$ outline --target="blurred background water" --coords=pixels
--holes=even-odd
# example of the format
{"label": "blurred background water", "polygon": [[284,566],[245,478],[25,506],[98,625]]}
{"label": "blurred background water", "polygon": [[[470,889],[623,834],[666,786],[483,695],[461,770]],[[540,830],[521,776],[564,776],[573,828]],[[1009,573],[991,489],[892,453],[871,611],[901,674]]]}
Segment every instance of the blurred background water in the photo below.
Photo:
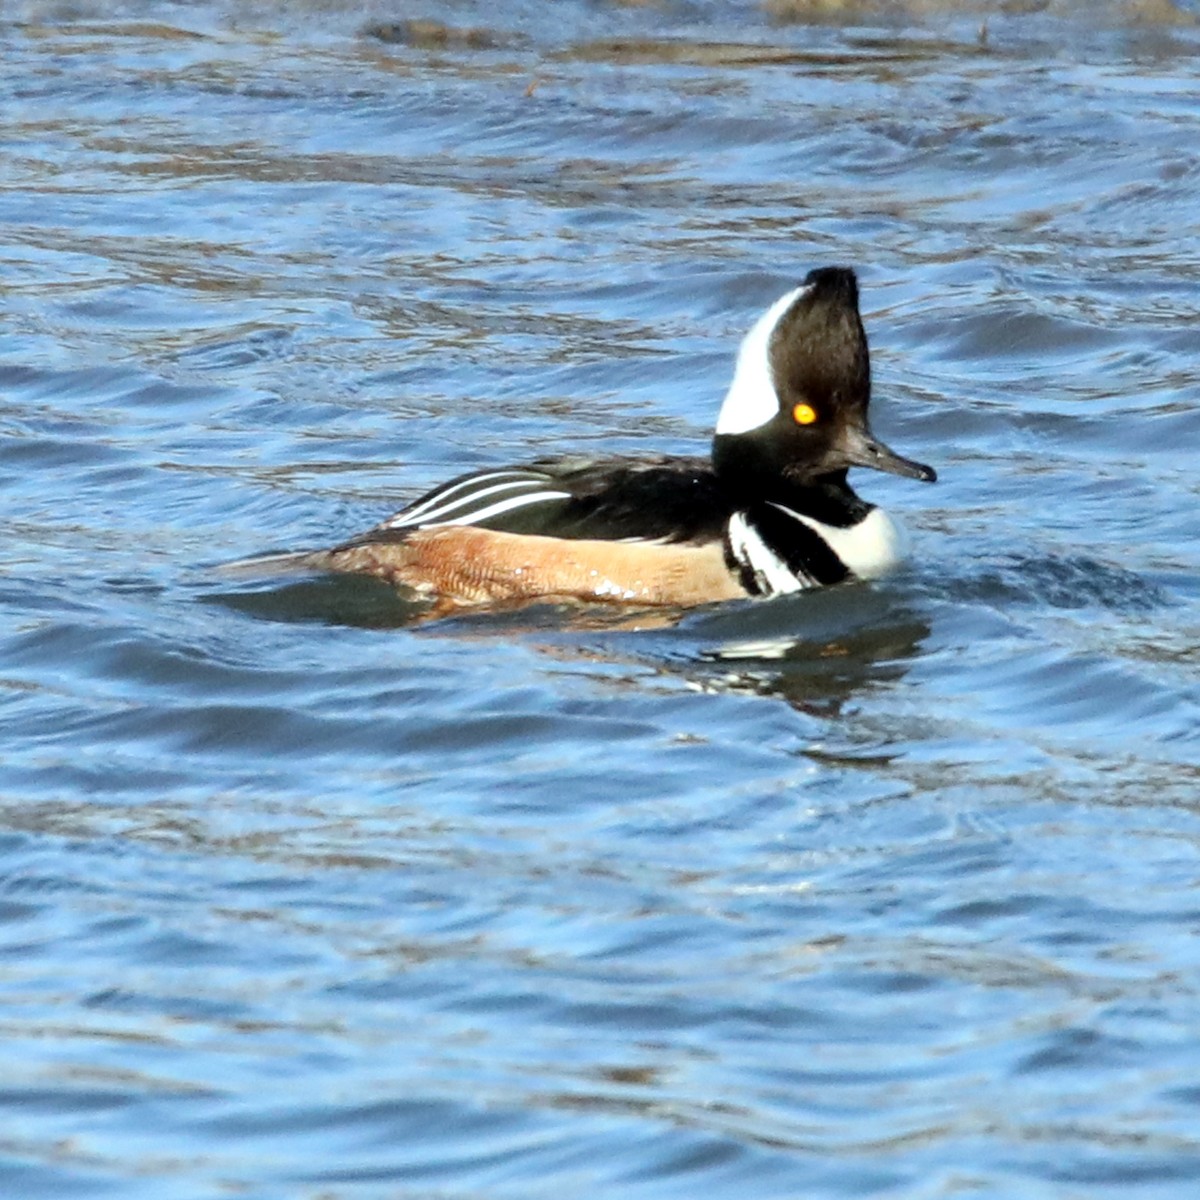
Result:
{"label": "blurred background water", "polygon": [[[1200,121],[1197,6],[1181,3],[594,2],[198,3],[8,3],[0,11],[0,559],[0,1046],[0,1193],[6,1196],[495,1197],[1192,1197],[1200,1184],[1200,687],[1200,478]],[[691,614],[676,624],[540,608],[413,625],[411,606],[369,580],[234,580],[218,564],[267,550],[329,545],[451,474],[554,452],[702,451],[745,327],[813,265],[855,265],[874,354],[877,430],[942,475],[936,487],[862,476],[861,491],[903,517],[914,543],[907,570],[879,584]]]}

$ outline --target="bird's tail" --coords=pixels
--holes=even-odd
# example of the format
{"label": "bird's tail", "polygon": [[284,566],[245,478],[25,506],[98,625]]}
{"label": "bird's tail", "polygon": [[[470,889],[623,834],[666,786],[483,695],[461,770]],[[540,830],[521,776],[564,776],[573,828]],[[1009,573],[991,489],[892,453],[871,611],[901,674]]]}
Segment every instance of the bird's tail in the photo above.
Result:
{"label": "bird's tail", "polygon": [[328,566],[329,551],[301,551],[262,555],[221,564],[218,568],[222,573],[241,575],[271,575],[324,569]]}

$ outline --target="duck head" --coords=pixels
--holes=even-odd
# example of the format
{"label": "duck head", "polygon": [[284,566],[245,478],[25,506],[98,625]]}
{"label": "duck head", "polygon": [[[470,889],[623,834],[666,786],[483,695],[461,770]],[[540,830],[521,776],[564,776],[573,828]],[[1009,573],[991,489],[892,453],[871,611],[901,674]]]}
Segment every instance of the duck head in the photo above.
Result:
{"label": "duck head", "polygon": [[871,386],[868,344],[859,314],[857,278],[851,269],[827,266],[810,272],[801,286],[782,296],[757,322],[742,342],[733,380],[720,411],[713,444],[713,464],[722,481],[739,492],[744,488],[768,498],[776,491],[815,486],[832,479],[843,481],[849,467],[860,466],[929,482],[937,480],[934,469],[897,454],[872,434],[867,420]]}

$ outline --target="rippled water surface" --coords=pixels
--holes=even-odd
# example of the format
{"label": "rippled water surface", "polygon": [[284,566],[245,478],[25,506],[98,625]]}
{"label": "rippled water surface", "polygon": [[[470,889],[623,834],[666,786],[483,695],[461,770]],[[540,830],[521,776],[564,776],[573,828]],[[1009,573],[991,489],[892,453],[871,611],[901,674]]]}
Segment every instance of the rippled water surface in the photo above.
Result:
{"label": "rippled water surface", "polygon": [[[0,1194],[11,1196],[417,1198],[654,1197],[1194,1197],[1200,1187],[1200,532],[1200,77],[1195,4],[595,3],[536,4],[7,5],[0,12],[0,417],[3,767],[0,771]],[[936,487],[858,472],[861,491],[904,518],[914,549],[906,570],[884,582],[658,620],[541,608],[415,623],[412,604],[369,580],[230,576],[220,564],[265,551],[331,544],[452,473],[557,452],[703,451],[741,333],[771,299],[826,262],[856,266],[875,358],[875,426],[898,450],[939,468]]]}

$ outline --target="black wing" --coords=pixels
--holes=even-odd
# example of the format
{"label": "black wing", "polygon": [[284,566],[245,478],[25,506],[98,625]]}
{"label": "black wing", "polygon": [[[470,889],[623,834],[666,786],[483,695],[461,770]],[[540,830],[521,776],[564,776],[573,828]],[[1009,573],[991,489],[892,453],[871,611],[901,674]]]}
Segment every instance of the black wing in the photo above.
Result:
{"label": "black wing", "polygon": [[436,525],[469,525],[507,532],[571,538],[700,542],[721,536],[731,509],[707,460],[700,458],[668,457],[655,459],[540,460],[527,467],[487,471],[459,477],[431,491],[357,541],[376,541],[404,537],[413,530]]}

